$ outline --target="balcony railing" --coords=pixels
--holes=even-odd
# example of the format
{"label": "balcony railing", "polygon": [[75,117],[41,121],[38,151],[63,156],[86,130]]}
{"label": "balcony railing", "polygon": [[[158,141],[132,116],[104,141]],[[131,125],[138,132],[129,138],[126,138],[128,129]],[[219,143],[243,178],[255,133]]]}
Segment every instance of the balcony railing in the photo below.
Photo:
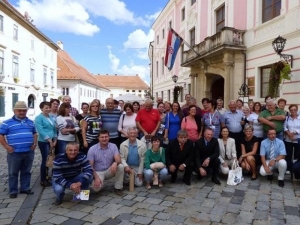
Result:
{"label": "balcony railing", "polygon": [[[196,51],[194,51],[192,49],[188,49],[190,50],[184,52],[183,57],[182,66],[190,66],[190,62],[195,60],[196,59],[201,59],[219,51],[220,50],[227,49],[246,50],[246,47],[244,46],[243,39],[243,35],[245,32],[245,30],[240,30],[233,28],[229,27],[225,27],[221,29],[221,31],[210,37],[205,38],[203,42],[197,44],[192,48]],[[197,52],[198,54],[195,53]]]}

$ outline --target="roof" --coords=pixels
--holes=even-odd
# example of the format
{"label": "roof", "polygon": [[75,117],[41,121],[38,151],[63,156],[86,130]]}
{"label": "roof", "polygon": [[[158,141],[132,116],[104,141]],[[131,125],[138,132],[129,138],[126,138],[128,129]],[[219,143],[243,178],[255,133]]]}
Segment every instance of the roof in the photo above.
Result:
{"label": "roof", "polygon": [[138,75],[138,74],[131,76],[120,75],[114,74],[116,75],[94,75],[95,78],[107,87],[109,88],[113,88],[132,89],[149,89],[149,87]]}
{"label": "roof", "polygon": [[6,0],[0,1],[0,6],[3,5],[4,7],[4,9],[0,9],[14,20],[18,20],[19,24],[23,26],[23,27],[31,32],[36,32],[37,35],[36,36],[46,43],[49,46],[57,51],[59,48],[55,43],[38,29],[36,27],[32,22],[27,19],[15,8]]}
{"label": "roof", "polygon": [[58,50],[57,64],[59,69],[57,72],[57,79],[60,80],[80,80],[92,85],[95,85],[103,89],[109,90],[106,86],[99,81],[90,73],[84,68],[80,65],[75,62],[68,54],[68,53],[62,50]]}

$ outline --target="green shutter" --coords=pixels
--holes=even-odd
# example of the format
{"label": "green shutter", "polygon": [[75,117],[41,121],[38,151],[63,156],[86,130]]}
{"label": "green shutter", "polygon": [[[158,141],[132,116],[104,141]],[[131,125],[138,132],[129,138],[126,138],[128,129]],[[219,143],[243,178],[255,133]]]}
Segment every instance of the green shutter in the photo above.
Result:
{"label": "green shutter", "polygon": [[5,96],[0,96],[0,117],[4,117],[5,115]]}
{"label": "green shutter", "polygon": [[12,106],[13,108],[15,104],[18,100],[18,94],[16,93],[12,93]]}

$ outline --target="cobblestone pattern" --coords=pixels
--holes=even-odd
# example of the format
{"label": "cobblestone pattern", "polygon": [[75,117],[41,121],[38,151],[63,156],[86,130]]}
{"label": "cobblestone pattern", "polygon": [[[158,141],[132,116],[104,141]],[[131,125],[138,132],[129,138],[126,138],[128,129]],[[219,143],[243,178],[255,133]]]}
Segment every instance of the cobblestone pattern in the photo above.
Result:
{"label": "cobblestone pattern", "polygon": [[[277,180],[268,181],[263,176],[254,181],[250,181],[250,177],[246,176],[244,182],[237,186],[227,186],[225,177],[220,178],[222,185],[218,186],[211,182],[208,178],[197,181],[194,176],[190,187],[182,184],[181,175],[176,184],[170,184],[168,179],[163,188],[154,187],[149,191],[144,187],[136,187],[134,192],[129,192],[128,187],[124,187],[124,195],[122,199],[113,192],[113,181],[108,182],[106,186],[100,193],[91,193],[89,201],[82,201],[78,203],[72,202],[72,193],[67,191],[62,206],[54,206],[55,197],[51,187],[43,190],[35,209],[32,213],[29,224],[41,224],[46,225],[57,224],[72,225],[107,224],[112,225],[117,224],[122,225],[129,224],[150,224],[154,225],[175,224],[208,224],[212,225],[221,224],[250,224],[257,225],[264,224],[279,225],[300,223],[299,211],[300,203],[300,181],[291,183],[290,176],[286,176],[285,187],[281,189],[277,184]],[[18,195],[18,199],[9,199],[7,191],[7,169],[5,155],[1,150],[0,168],[1,183],[0,204],[0,224],[11,224],[18,211],[25,200],[25,195]],[[37,152],[33,168],[33,181],[38,179],[40,154]],[[18,224],[25,224],[23,220]]]}

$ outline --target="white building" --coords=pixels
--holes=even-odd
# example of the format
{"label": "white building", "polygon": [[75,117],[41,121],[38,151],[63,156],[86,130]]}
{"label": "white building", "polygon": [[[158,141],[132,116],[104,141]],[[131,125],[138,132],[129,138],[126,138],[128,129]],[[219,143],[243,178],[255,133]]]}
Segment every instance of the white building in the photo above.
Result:
{"label": "white building", "polygon": [[16,101],[24,101],[28,103],[29,110],[27,114],[29,118],[33,118],[40,113],[39,104],[40,102],[58,97],[57,86],[57,54],[58,46],[35,27],[32,23],[28,14],[24,12],[24,16],[6,1],[0,1],[0,122],[13,116],[12,107]]}
{"label": "white building", "polygon": [[78,64],[63,50],[63,46],[62,42],[57,42],[60,48],[57,59],[58,75],[57,85],[61,96],[68,95],[72,98],[72,106],[76,108],[80,111],[81,105],[82,102],[90,103],[94,99],[99,99],[101,103],[105,103],[105,99],[109,97],[109,89],[104,85],[96,79],[84,68]]}
{"label": "white building", "polygon": [[149,87],[137,74],[133,76],[125,76],[114,74],[116,75],[102,75],[98,74],[100,75],[94,75],[95,78],[104,85],[108,88],[110,89],[109,96],[109,97],[113,98],[127,94],[130,94],[138,96],[142,98],[146,98],[148,95]]}

